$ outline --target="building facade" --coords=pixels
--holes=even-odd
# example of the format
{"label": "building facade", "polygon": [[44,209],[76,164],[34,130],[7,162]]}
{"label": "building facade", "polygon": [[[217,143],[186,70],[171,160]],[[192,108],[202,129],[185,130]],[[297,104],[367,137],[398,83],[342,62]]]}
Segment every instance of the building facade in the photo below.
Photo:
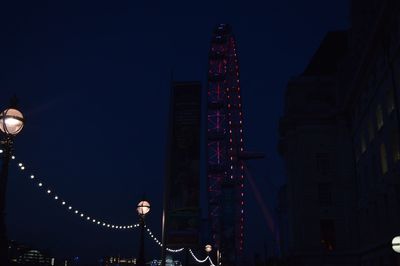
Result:
{"label": "building facade", "polygon": [[45,253],[47,252],[40,251],[27,245],[23,244],[13,241],[9,241],[8,249],[9,251],[9,260],[11,266],[17,265],[42,266],[67,266],[69,263],[64,260],[56,259],[52,257]]}
{"label": "building facade", "polygon": [[348,94],[345,100],[346,108],[350,120],[357,186],[357,213],[359,224],[359,253],[360,265],[400,265],[399,257],[392,251],[390,243],[393,237],[400,234],[400,174],[399,129],[400,121],[399,117],[400,61],[400,1],[388,1],[352,1],[351,13],[352,23],[350,45],[350,51],[347,63],[351,78],[346,77]]}
{"label": "building facade", "polygon": [[400,234],[400,153],[399,148],[400,120],[399,101],[400,85],[400,2],[392,0],[369,0],[365,1],[353,0],[351,4],[351,26],[344,41],[338,34],[328,34],[303,74],[290,81],[286,93],[284,115],[280,123],[280,142],[279,149],[284,160],[287,173],[287,244],[286,255],[297,265],[342,265],[389,266],[400,265],[400,256],[392,251],[390,243],[393,237]]}
{"label": "building facade", "polygon": [[171,85],[171,101],[170,130],[168,140],[168,165],[165,184],[166,206],[166,245],[171,248],[190,247],[195,247],[199,244],[200,218],[200,156],[201,140],[200,134],[201,130],[202,92],[202,86],[200,82],[196,81],[190,81],[188,82],[173,82]]}
{"label": "building facade", "polygon": [[354,209],[355,205],[355,196],[354,191],[356,187],[354,176],[354,166],[351,149],[351,138],[346,119],[341,110],[342,91],[337,87],[340,61],[344,56],[347,50],[347,32],[330,32],[326,37],[303,74],[291,80],[288,85],[286,93],[284,115],[280,123],[280,141],[279,150],[286,164],[287,183],[286,192],[287,206],[286,211],[287,223],[286,228],[287,232],[281,232],[282,241],[287,241],[284,252],[289,256],[293,265],[354,265],[356,242]]}

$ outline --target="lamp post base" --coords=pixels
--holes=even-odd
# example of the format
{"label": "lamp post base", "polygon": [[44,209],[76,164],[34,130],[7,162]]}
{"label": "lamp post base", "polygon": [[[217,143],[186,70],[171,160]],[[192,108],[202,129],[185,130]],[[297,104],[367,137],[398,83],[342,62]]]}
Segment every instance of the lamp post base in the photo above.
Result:
{"label": "lamp post base", "polygon": [[139,253],[138,258],[136,264],[136,265],[141,266],[145,266],[146,264],[145,259],[144,242],[144,232],[145,226],[144,219],[142,216],[140,219],[140,241],[139,245],[140,245],[139,249]]}
{"label": "lamp post base", "polygon": [[7,137],[1,142],[3,151],[2,162],[0,177],[0,265],[9,266],[8,251],[8,241],[7,237],[5,208],[6,206],[6,192],[8,177],[8,172],[10,157],[11,157],[12,139],[11,137]]}

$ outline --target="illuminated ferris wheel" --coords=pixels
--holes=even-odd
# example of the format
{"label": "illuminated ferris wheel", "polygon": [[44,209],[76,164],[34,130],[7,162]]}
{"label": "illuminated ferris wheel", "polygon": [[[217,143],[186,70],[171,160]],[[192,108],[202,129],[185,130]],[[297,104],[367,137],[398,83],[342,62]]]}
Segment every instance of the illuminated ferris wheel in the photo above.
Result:
{"label": "illuminated ferris wheel", "polygon": [[242,103],[240,89],[239,68],[236,42],[230,26],[225,24],[220,24],[215,29],[212,38],[209,54],[207,114],[208,118],[207,131],[207,157],[208,167],[207,171],[208,183],[208,200],[211,235],[216,246],[220,250],[222,265],[236,265],[243,250],[244,238],[244,190],[245,171],[243,162],[244,150]]}

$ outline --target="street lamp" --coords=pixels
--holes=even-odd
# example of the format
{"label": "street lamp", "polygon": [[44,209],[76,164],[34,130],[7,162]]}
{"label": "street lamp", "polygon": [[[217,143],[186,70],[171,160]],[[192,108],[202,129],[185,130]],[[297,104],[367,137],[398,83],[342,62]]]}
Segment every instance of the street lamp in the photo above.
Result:
{"label": "street lamp", "polygon": [[205,246],[205,250],[207,254],[208,256],[209,254],[212,250],[212,246],[208,244]]}
{"label": "street lamp", "polygon": [[145,218],[146,214],[150,211],[150,204],[147,200],[143,200],[138,203],[137,207],[137,211],[140,218],[140,226],[141,230],[140,237],[140,246],[139,255],[137,261],[137,265],[141,266],[145,266],[145,260],[144,241],[144,234],[145,222]]}
{"label": "street lamp", "polygon": [[6,194],[8,174],[9,162],[12,155],[11,153],[12,149],[13,141],[14,137],[21,131],[24,125],[24,118],[21,112],[16,109],[17,103],[16,96],[11,101],[10,107],[2,112],[0,115],[0,130],[2,135],[0,143],[1,143],[2,159],[2,164],[0,176],[0,265],[8,265],[8,243],[6,231],[5,214],[6,198]]}
{"label": "street lamp", "polygon": [[397,236],[393,238],[392,243],[392,248],[396,253],[400,253],[400,236]]}
{"label": "street lamp", "polygon": [[22,113],[18,110],[13,108],[9,108],[5,110],[0,114],[1,123],[0,124],[0,130],[7,136],[14,136],[18,134],[22,129],[24,125],[24,119]]}

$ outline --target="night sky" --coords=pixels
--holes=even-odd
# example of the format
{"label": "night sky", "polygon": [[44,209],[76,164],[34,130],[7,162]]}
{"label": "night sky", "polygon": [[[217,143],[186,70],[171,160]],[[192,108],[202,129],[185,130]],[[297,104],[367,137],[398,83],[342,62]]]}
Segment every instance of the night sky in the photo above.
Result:
{"label": "night sky", "polygon": [[[15,92],[20,100],[20,107],[26,118],[26,126],[16,140],[14,153],[27,167],[76,208],[88,214],[118,224],[128,224],[138,222],[135,207],[144,192],[153,206],[146,220],[155,233],[160,236],[165,152],[171,71],[176,80],[201,80],[205,86],[209,45],[213,28],[218,23],[228,23],[232,25],[238,43],[246,143],[248,149],[266,153],[266,160],[250,163],[253,176],[272,214],[277,187],[284,182],[283,164],[276,151],[278,121],[283,109],[283,94],[288,80],[302,72],[327,31],[346,29],[348,25],[349,2],[345,0],[320,1],[316,0],[246,1],[202,1],[110,1],[104,2],[92,1],[3,1],[0,5],[0,107],[4,109]],[[80,256],[84,260],[92,260],[109,255],[137,256],[138,231],[115,231],[104,229],[86,222],[62,208],[25,176],[20,174],[15,163],[11,167],[8,190],[7,222],[9,238],[46,250],[58,257]],[[270,233],[248,184],[246,192],[246,254],[251,258],[256,251],[263,251],[262,244]],[[146,240],[147,253],[156,256],[160,253],[153,242]]]}

